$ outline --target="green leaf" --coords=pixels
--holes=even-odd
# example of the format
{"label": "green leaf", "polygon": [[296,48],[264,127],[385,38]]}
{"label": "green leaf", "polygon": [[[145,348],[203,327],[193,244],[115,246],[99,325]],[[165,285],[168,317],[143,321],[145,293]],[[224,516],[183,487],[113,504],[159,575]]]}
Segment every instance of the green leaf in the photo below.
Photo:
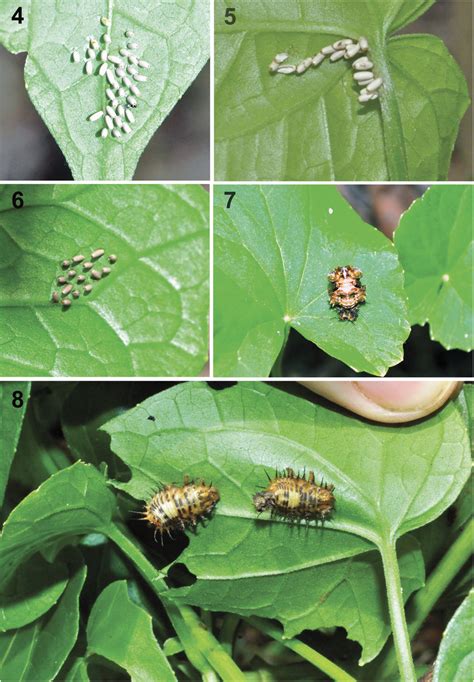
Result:
{"label": "green leaf", "polygon": [[[434,0],[388,0],[384,2],[333,0],[329,3],[300,0],[278,4],[278,11],[265,3],[238,3],[234,25],[223,22],[227,0],[217,0],[215,16],[215,77],[216,81],[215,102],[216,178],[222,180],[360,180],[437,180],[446,178],[460,122],[469,104],[468,88],[463,74],[441,40],[431,35],[391,35],[427,10]],[[384,81],[379,100],[368,105],[359,104],[350,65],[345,59],[333,64],[328,61],[298,77],[268,73],[268,66],[276,53],[289,52],[289,64],[314,55],[323,47],[347,35],[355,39],[362,35],[367,36],[376,72]]]}
{"label": "green leaf", "polygon": [[[266,384],[244,383],[217,392],[204,384],[194,382],[176,386],[150,398],[102,427],[111,437],[111,448],[131,469],[131,481],[113,483],[137,499],[146,499],[151,486],[180,479],[184,473],[213,481],[222,492],[215,518],[223,516],[230,524],[241,518],[255,527],[256,515],[251,499],[257,487],[266,483],[265,471],[272,472],[290,465],[297,470],[312,469],[325,480],[335,484],[337,492],[337,512],[324,531],[325,538],[331,529],[353,533],[373,542],[381,535],[396,538],[436,518],[456,499],[470,473],[470,444],[464,419],[457,402],[451,402],[433,416],[419,423],[403,425],[377,425],[295,397]],[[269,524],[276,533],[281,524],[273,522]],[[258,525],[266,526],[263,514]]]}
{"label": "green leaf", "polygon": [[63,593],[68,583],[68,571],[66,565],[58,560],[50,564],[38,554],[32,561],[19,567],[15,572],[8,584],[3,586],[0,590],[0,632],[20,627],[34,621],[48,611],[56,603]]}
{"label": "green leaf", "polygon": [[[402,271],[393,245],[385,236],[362,220],[333,186],[244,186],[232,188],[236,193],[229,209],[225,208],[228,198],[220,186],[215,194],[215,371],[220,376],[267,376],[286,340],[290,326],[332,356],[346,363],[355,370],[384,375],[389,367],[401,361],[403,356],[402,346],[408,335]],[[367,287],[367,302],[361,306],[359,317],[354,323],[340,320],[337,312],[329,306],[328,273],[336,267],[351,264],[363,271],[362,283]]]}
{"label": "green leaf", "polygon": [[[0,194],[0,307],[3,325],[0,330],[0,375],[140,376],[177,376],[198,375],[207,357],[208,274],[209,248],[208,194],[199,186],[118,185],[48,186],[28,186],[14,188],[23,192],[25,207],[19,210],[12,208],[12,189],[5,186]],[[106,250],[98,265],[108,265],[107,255],[116,254],[118,259],[107,279],[94,283],[92,292],[73,301],[69,310],[51,302],[52,291],[62,289],[56,285],[56,276],[65,274],[60,264],[78,254],[88,255],[98,247]]]}
{"label": "green leaf", "polygon": [[[452,532],[459,531],[468,523],[472,516],[472,512],[474,508],[474,482],[472,474],[469,478],[454,505],[455,517],[454,521],[451,520],[450,528]],[[465,383],[462,393],[460,397],[460,405],[463,397],[465,399],[466,413],[465,417],[471,444],[474,440],[474,422],[473,418],[474,396],[474,385]]]}
{"label": "green leaf", "polygon": [[463,388],[463,392],[465,396],[466,401],[467,413],[468,424],[471,435],[474,435],[474,420],[473,416],[474,410],[474,386],[471,384],[465,384]]}
{"label": "green leaf", "polygon": [[57,606],[39,619],[23,628],[0,634],[0,660],[2,664],[2,680],[10,682],[28,682],[32,680],[52,680],[58,673],[76,641],[79,630],[79,596],[86,577],[86,569],[78,553],[73,552],[69,561],[71,578]]}
{"label": "green leaf", "polygon": [[[153,678],[164,682],[177,680],[153,633],[151,616],[143,609],[129,600],[126,581],[116,581],[104,589],[97,599],[92,609],[87,626],[88,656],[95,654],[105,657],[126,670],[135,682],[147,682]],[[126,627],[116,627],[120,623],[126,624]]]}
{"label": "green leaf", "polygon": [[[62,150],[76,180],[131,180],[139,159],[149,140],[197,76],[209,57],[209,6],[207,0],[197,0],[165,5],[145,2],[131,3],[126,0],[87,0],[61,8],[54,0],[44,0],[40,5],[27,1],[22,3],[25,20],[21,25],[9,20],[19,3],[15,0],[7,0],[0,33],[0,42],[12,52],[28,51],[25,67],[25,86],[34,105]],[[110,35],[112,39],[109,52],[115,56],[128,45],[125,30],[132,30],[138,46],[136,54],[150,63],[151,67],[145,72],[149,81],[138,84],[142,95],[134,112],[135,120],[130,134],[117,139],[110,137],[104,140],[98,134],[104,125],[103,120],[95,122],[87,121],[90,115],[105,108],[108,83],[105,77],[97,75],[100,65],[99,55],[94,61],[94,76],[85,75],[84,60],[88,36],[94,36],[105,47],[101,37],[107,32],[98,19],[104,13],[111,21]],[[81,63],[73,63],[71,56],[74,47],[80,52]]]}
{"label": "green leaf", "polygon": [[105,533],[110,524],[115,508],[115,497],[108,489],[102,476],[91,466],[79,462],[74,465],[55,474],[29,495],[14,509],[5,523],[0,538],[0,563],[2,570],[0,577],[0,585],[5,585],[21,563],[38,551],[45,550],[59,540],[71,540],[76,536],[95,531]]}
{"label": "green leaf", "polygon": [[[144,500],[161,483],[180,482],[184,474],[214,482],[221,495],[213,518],[193,536],[180,559],[198,579],[194,591],[205,580],[205,608],[250,613],[253,602],[255,616],[278,595],[281,614],[274,614],[293,633],[313,626],[320,611],[308,609],[309,603],[319,604],[318,569],[324,567],[324,585],[330,585],[333,574],[325,566],[350,557],[358,557],[344,566],[358,578],[365,574],[359,561],[365,562],[368,555],[358,556],[431,521],[444,511],[458,495],[470,472],[470,449],[465,422],[457,403],[452,403],[426,421],[404,426],[376,425],[297,398],[265,384],[244,383],[218,392],[200,383],[178,385],[151,398],[102,427],[111,437],[111,447],[130,468],[131,480],[114,484],[138,500]],[[297,470],[314,470],[317,476],[335,485],[336,511],[324,528],[291,528],[284,520],[272,521],[267,514],[257,516],[251,496],[267,482],[266,473],[292,465]],[[359,636],[367,617],[382,610],[372,587],[360,587],[363,597],[352,612],[361,611],[353,636]],[[421,556],[418,549],[402,567],[407,591],[414,590],[422,578]],[[379,619],[373,629],[363,639],[367,658],[375,653],[380,641],[374,633],[385,626]],[[342,607],[336,615],[349,628]],[[344,596],[349,586],[347,582],[339,594]],[[377,648],[369,640],[376,639]]]}
{"label": "green leaf", "polygon": [[[16,450],[28,401],[30,390],[30,384],[25,382],[4,382],[0,384],[0,432],[2,435],[2,454],[0,458],[0,510],[2,506],[4,495],[8,480],[10,470]],[[19,391],[23,394],[22,399],[22,405],[15,407],[13,405],[14,400],[13,395],[14,391]]]}
{"label": "green leaf", "polygon": [[448,680],[452,682],[471,682],[474,674],[474,654],[472,650],[472,634],[474,622],[474,593],[472,590],[455,613],[444,633],[436,662],[434,667],[433,682],[444,682]]}
{"label": "green leaf", "polygon": [[395,233],[395,243],[401,263],[405,270],[405,283],[409,307],[410,324],[430,324],[430,335],[432,339],[441,342],[448,350],[455,347],[469,352],[473,346],[474,315],[473,308],[473,294],[470,282],[474,252],[472,238],[473,186],[436,186],[429,188],[421,198],[415,201],[403,216]]}
{"label": "green leaf", "polygon": [[90,679],[88,673],[87,663],[86,658],[80,657],[76,658],[70,667],[65,674],[60,676],[58,679],[63,680],[63,678],[65,682],[89,682]]}

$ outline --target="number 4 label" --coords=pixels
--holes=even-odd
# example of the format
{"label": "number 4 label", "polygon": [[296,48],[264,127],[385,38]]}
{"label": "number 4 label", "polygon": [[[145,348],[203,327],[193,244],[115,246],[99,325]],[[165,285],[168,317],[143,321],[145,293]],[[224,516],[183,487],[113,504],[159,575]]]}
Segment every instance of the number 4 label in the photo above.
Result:
{"label": "number 4 label", "polygon": [[16,10],[12,16],[12,18],[11,16],[12,21],[16,21],[21,25],[25,19],[24,19],[22,7],[21,6],[16,9]]}

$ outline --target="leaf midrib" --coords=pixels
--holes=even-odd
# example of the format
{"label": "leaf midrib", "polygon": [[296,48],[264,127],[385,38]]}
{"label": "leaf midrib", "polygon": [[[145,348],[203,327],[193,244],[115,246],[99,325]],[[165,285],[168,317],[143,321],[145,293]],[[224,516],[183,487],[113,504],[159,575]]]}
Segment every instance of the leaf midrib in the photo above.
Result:
{"label": "leaf midrib", "polygon": [[[337,473],[339,479],[345,482],[348,488],[358,492],[361,500],[365,500],[376,516],[382,522],[379,507],[376,500],[369,497],[367,493],[348,476],[334,464],[323,455],[304,444],[294,440],[280,433],[276,434],[275,433],[263,432],[267,439],[288,442],[296,449],[304,452],[308,452],[317,463],[322,464],[328,471]],[[203,434],[227,433],[236,435],[249,434],[256,436],[262,437],[262,431],[250,428],[242,429],[232,428],[220,425],[213,427],[192,427],[194,426],[164,428],[160,426],[159,433],[180,433],[187,432]],[[153,478],[140,464],[128,461],[127,463],[130,468],[138,471],[148,479]],[[227,473],[219,466],[209,458],[208,449],[206,444],[206,456],[210,465],[221,472],[224,478],[229,479]],[[161,482],[155,478],[155,483],[157,484]],[[113,446],[113,436],[116,434],[111,434]],[[234,514],[232,509],[229,515]],[[366,532],[371,532],[368,527]],[[242,517],[247,518],[245,514]]]}

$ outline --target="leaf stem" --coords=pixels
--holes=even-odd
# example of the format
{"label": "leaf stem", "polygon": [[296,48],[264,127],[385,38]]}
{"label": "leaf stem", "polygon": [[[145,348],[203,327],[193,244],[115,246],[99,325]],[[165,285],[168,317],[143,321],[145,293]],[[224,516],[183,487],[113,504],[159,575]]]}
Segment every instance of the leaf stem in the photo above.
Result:
{"label": "leaf stem", "polygon": [[[408,630],[410,638],[414,637],[440,597],[471,555],[472,551],[472,541],[474,529],[474,520],[470,521],[433,570],[426,581],[426,585],[416,593],[407,608],[407,614],[409,623]],[[396,662],[393,648],[388,654],[383,664],[383,675],[389,675],[396,669]]]}
{"label": "leaf stem", "polygon": [[139,547],[131,540],[117,523],[111,523],[106,530],[107,536],[122,550],[135,566],[141,575],[160,599],[191,663],[202,675],[204,679],[211,681],[216,679],[214,670],[226,682],[244,682],[245,677],[240,669],[225,651],[214,636],[201,621],[191,607],[177,604],[167,598],[168,587],[163,577],[163,573],[157,570],[142,553]]}
{"label": "leaf stem", "polygon": [[[212,633],[205,626],[191,607],[179,605],[161,595],[164,605],[188,656],[188,652],[195,654],[203,655],[212,667],[220,676],[224,682],[245,682],[245,677],[241,670],[224,650]],[[212,679],[209,675],[210,670],[206,670],[207,679]]]}
{"label": "leaf stem", "polygon": [[244,617],[243,620],[274,639],[297,654],[337,682],[357,682],[354,678],[330,660],[307,645],[303,642],[297,639],[287,639],[283,638],[281,631],[278,627],[266,620],[253,616],[251,617]]}
{"label": "leaf stem", "polygon": [[389,609],[397,660],[401,679],[405,682],[416,682],[416,675],[411,651],[410,640],[405,616],[403,596],[396,550],[395,541],[388,540],[379,545],[379,549],[381,553],[386,584]]}
{"label": "leaf stem", "polygon": [[157,595],[161,598],[162,593],[166,592],[169,588],[163,578],[163,574],[152,565],[137,546],[120,527],[118,523],[111,523],[104,531],[105,533],[133,563],[140,574],[146,581]]}

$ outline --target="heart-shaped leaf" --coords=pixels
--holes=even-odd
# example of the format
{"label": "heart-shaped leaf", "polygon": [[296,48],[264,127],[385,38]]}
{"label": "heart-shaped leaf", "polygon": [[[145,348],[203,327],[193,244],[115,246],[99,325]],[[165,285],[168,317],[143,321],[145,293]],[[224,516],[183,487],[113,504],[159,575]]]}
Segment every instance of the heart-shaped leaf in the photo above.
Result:
{"label": "heart-shaped leaf", "polygon": [[[268,375],[292,327],[323,350],[356,370],[381,375],[403,358],[403,343],[409,334],[402,271],[393,245],[385,236],[362,220],[335,188],[327,186],[244,186],[231,188],[236,193],[229,203],[228,188],[221,186],[215,191],[215,369],[218,376],[263,376]],[[361,306],[358,319],[354,322],[339,319],[337,312],[329,306],[328,273],[337,266],[353,265],[363,271],[361,283],[367,287],[367,302]]]}
{"label": "heart-shaped leaf", "polygon": [[[2,320],[0,331],[0,374],[7,375],[135,376],[140,375],[172,376],[195,375],[202,370],[207,354],[208,275],[208,194],[199,186],[116,185],[88,186],[28,186],[21,187],[24,205],[21,209],[12,208],[12,189],[4,188],[0,195],[0,305]],[[86,275],[86,281],[78,286],[76,277],[71,281],[81,296],[67,309],[51,302],[52,292],[63,290],[56,282],[58,275],[68,275],[61,268],[62,261],[79,254],[88,257],[97,248],[105,249],[105,254],[96,261],[96,267],[110,266],[111,274],[99,281],[91,280],[91,270],[83,271],[83,263],[76,267],[77,276]],[[107,263],[108,254],[118,256],[115,264]],[[94,287],[87,296],[82,287],[88,284]]]}
{"label": "heart-shaped leaf", "polygon": [[[0,432],[2,435],[2,455],[0,458],[0,510],[1,508],[11,466],[16,450],[20,435],[29,395],[30,391],[30,384],[22,382],[4,382],[0,384]],[[20,395],[13,392],[20,391]]]}
{"label": "heart-shaped leaf", "polygon": [[[357,576],[364,572],[358,556],[376,545],[380,547],[439,516],[457,497],[470,472],[470,449],[465,421],[457,403],[452,403],[427,421],[405,426],[374,425],[287,394],[268,385],[247,383],[220,391],[196,383],[177,386],[151,398],[102,427],[111,437],[111,447],[130,468],[131,480],[114,484],[139,500],[145,500],[160,483],[181,482],[184,474],[211,482],[219,489],[220,499],[213,518],[190,539],[190,544],[180,558],[199,579],[185,594],[207,608],[277,616],[292,634],[325,621],[324,610],[308,610],[308,595],[326,601],[331,584],[331,571],[322,571],[321,580],[327,591],[320,593],[314,583],[320,567],[343,559],[348,561],[340,576],[353,565]],[[267,514],[257,515],[251,497],[267,482],[266,473],[287,468],[314,470],[317,476],[335,485],[336,511],[323,529],[289,527],[285,520],[271,520]],[[407,590],[415,589],[422,579],[421,559],[417,549],[404,567]],[[365,619],[382,608],[369,600],[378,598],[369,588],[359,607],[354,635],[358,638]],[[290,605],[294,592],[287,587],[299,576],[298,605]],[[366,638],[366,660],[376,654],[381,640],[373,648]],[[350,580],[338,595],[344,599]],[[269,605],[277,595],[280,603],[274,608]],[[341,622],[349,627],[341,612]]]}
{"label": "heart-shaped leaf", "polygon": [[[412,21],[432,4],[434,0],[388,0],[384,2],[334,0],[330,2],[298,0],[288,3],[241,3],[236,7],[234,24],[224,18],[228,0],[217,0],[215,13],[216,85],[215,106],[216,178],[223,180],[438,180],[446,177],[460,121],[469,104],[468,90],[464,76],[440,39],[429,35],[392,36],[394,32]],[[288,52],[290,63],[296,63],[341,38],[350,37],[356,40],[362,35],[368,38],[375,73],[385,81],[378,101],[360,105],[350,65],[345,59],[332,64],[327,60],[300,76],[269,74],[268,65],[277,53]]]}
{"label": "heart-shaped leaf", "polygon": [[[176,678],[153,632],[151,615],[131,601],[128,594],[126,581],[116,581],[107,586],[98,597],[92,609],[87,626],[88,656],[96,654],[112,661],[128,672],[133,680],[142,681],[157,679],[163,682],[173,682]],[[128,624],[126,628],[116,628],[119,622]]]}
{"label": "heart-shaped leaf", "polygon": [[[10,19],[18,6],[17,0],[7,0],[2,16],[0,42],[12,52],[28,51],[25,69],[25,86],[33,103],[62,150],[76,180],[124,180],[132,178],[139,158],[151,137],[197,76],[209,57],[209,3],[205,0],[188,0],[178,3],[150,3],[143,0],[131,3],[126,0],[85,0],[62,7],[54,0],[43,0],[40,6],[28,0],[22,3],[22,24]],[[133,72],[120,77],[120,64],[109,62],[117,83],[125,89],[124,94],[116,93],[116,100],[127,108],[129,95],[137,98],[137,107],[132,109],[132,120],[123,119],[131,129],[130,134],[121,129],[121,137],[102,138],[99,133],[105,127],[104,118],[91,122],[88,117],[98,111],[104,111],[109,102],[105,92],[110,86],[106,76],[98,73],[102,62],[99,54],[105,48],[112,57],[124,61],[123,67],[140,71],[139,76],[145,75],[146,82],[135,81]],[[87,76],[85,63],[91,35],[99,42],[91,61],[92,74]],[[151,68],[136,69],[136,62],[119,52],[127,49],[134,59],[148,62]],[[139,86],[141,97],[133,94],[125,79],[130,80],[133,87]],[[72,57],[74,49],[80,60],[76,64]],[[109,26],[100,22],[103,14]],[[111,42],[106,44],[104,35],[110,36]]]}
{"label": "heart-shaped leaf", "polygon": [[473,186],[433,186],[426,191],[422,198],[416,200],[402,217],[398,228],[395,233],[395,243],[405,274],[405,285],[408,298],[410,324],[429,324],[431,338],[443,344],[447,349],[456,348],[469,351],[473,348],[474,319],[473,296],[471,281],[474,252],[472,235],[473,225]]}

